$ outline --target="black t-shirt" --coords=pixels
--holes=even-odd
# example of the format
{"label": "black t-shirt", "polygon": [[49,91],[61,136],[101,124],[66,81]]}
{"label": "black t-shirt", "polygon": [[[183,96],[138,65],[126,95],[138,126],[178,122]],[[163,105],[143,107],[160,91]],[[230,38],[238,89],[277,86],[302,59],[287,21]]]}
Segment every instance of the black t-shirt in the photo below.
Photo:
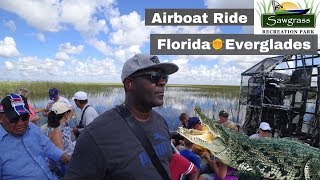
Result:
{"label": "black t-shirt", "polygon": [[[99,116],[88,126],[86,128],[77,140],[76,146],[66,174],[64,179],[147,179],[158,180],[162,179],[161,177],[153,165],[142,145],[122,118],[113,108]],[[170,142],[170,137],[168,127],[164,119],[156,112],[152,110],[150,120],[146,122],[138,122],[145,132],[147,137],[150,141],[156,152],[162,164],[169,175],[169,164],[172,153]]]}

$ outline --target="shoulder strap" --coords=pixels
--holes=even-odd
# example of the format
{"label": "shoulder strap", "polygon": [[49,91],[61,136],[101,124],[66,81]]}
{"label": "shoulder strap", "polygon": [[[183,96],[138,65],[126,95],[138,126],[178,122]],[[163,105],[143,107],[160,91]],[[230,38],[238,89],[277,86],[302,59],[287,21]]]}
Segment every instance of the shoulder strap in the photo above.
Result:
{"label": "shoulder strap", "polygon": [[157,170],[160,175],[161,175],[163,180],[170,180],[170,179],[166,171],[160,161],[150,142],[146,136],[144,130],[136,123],[131,119],[130,118],[131,113],[130,112],[127,108],[123,106],[117,105],[114,109],[119,113],[125,122],[135,135],[142,145],[147,153],[152,162],[152,163]]}
{"label": "shoulder strap", "polygon": [[82,121],[83,119],[84,114],[86,110],[90,105],[89,105],[87,106],[86,106],[82,113],[80,122],[79,123],[79,128],[83,128],[84,126]]}

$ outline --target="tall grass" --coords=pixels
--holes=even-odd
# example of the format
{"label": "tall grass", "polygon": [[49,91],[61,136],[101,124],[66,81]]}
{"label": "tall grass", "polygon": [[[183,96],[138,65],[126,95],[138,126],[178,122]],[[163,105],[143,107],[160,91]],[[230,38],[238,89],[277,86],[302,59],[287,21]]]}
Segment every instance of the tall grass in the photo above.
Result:
{"label": "tall grass", "polygon": [[[53,87],[58,88],[61,94],[68,95],[72,95],[76,92],[81,90],[87,92],[93,93],[98,92],[109,92],[113,90],[113,88],[120,88],[124,86],[120,84],[90,83],[79,83],[57,82],[0,82],[0,99],[5,96],[9,94],[14,93],[20,88],[26,88],[32,93],[32,97],[41,97],[48,96],[48,90]],[[219,85],[221,86],[205,85],[181,85],[172,84],[165,86],[169,88],[174,87],[185,87],[185,91],[194,91],[191,89],[201,89],[201,92],[206,93],[215,92],[227,92],[237,96],[240,88],[239,86],[227,86]]]}
{"label": "tall grass", "polygon": [[315,2],[316,1],[312,0],[310,4],[309,3],[307,0],[304,0],[305,6],[304,8],[302,6],[300,3],[297,3],[300,9],[304,9],[306,9],[310,8],[309,12],[307,13],[311,14],[315,14],[317,18],[318,14],[319,16],[320,10],[318,10],[320,3],[319,1],[316,5],[315,7]]}
{"label": "tall grass", "polygon": [[27,88],[31,92],[33,97],[42,96],[40,97],[47,96],[48,94],[48,90],[53,87],[59,89],[62,94],[69,94],[73,95],[76,92],[82,90],[82,91],[91,92],[97,92],[110,91],[115,87],[122,87],[122,84],[114,84],[92,83],[77,83],[57,82],[0,82],[0,99],[8,94],[14,93],[20,88]]}
{"label": "tall grass", "polygon": [[262,1],[264,2],[257,2],[259,10],[260,11],[256,10],[258,13],[260,17],[261,15],[262,14],[268,14],[273,12],[272,5],[272,0],[268,1],[270,2],[268,3],[264,0]]}

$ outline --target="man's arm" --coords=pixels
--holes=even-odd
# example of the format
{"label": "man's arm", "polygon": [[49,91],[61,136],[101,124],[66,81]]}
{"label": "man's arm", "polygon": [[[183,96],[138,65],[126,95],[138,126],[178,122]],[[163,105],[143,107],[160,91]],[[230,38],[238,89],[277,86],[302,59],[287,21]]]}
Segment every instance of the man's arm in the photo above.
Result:
{"label": "man's arm", "polygon": [[69,162],[69,166],[67,171],[63,179],[65,180],[72,179],[103,179],[106,173],[107,168],[106,168],[105,164],[105,160],[101,150],[100,149],[97,145],[94,140],[89,133],[85,130],[78,139],[76,144],[75,149],[72,155],[71,161]]}
{"label": "man's arm", "polygon": [[52,105],[54,102],[53,102],[49,100],[45,108],[44,109],[43,113],[42,111],[43,116],[47,117],[50,111],[50,109]]}
{"label": "man's arm", "polygon": [[63,153],[61,157],[60,156],[60,161],[64,163],[65,164],[67,164],[71,159],[71,155],[67,154],[68,153]]}
{"label": "man's arm", "polygon": [[228,166],[216,159],[211,159],[209,154],[208,153],[204,153],[204,157],[208,164],[215,173],[219,178],[220,179],[224,179],[227,173],[227,168]]}
{"label": "man's arm", "polygon": [[44,117],[48,117],[49,111],[50,110],[46,111],[42,111],[44,112],[42,113]]}
{"label": "man's arm", "polygon": [[34,112],[37,113],[41,112],[46,110],[46,108],[33,108]]}
{"label": "man's arm", "polygon": [[63,151],[59,148],[45,135],[40,130],[36,133],[38,133],[41,145],[44,153],[46,157],[52,159],[57,162],[60,161],[61,156],[63,155]]}

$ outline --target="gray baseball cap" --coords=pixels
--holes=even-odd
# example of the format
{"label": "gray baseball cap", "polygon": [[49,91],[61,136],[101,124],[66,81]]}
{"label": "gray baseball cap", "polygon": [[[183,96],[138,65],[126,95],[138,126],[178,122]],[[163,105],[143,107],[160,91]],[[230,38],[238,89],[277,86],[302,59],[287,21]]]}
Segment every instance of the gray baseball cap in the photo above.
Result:
{"label": "gray baseball cap", "polygon": [[153,55],[143,54],[137,54],[127,60],[123,65],[121,77],[121,78],[123,82],[125,78],[131,75],[137,71],[140,70],[148,69],[153,68],[158,69],[156,68],[163,70],[165,74],[169,75],[174,73],[178,71],[178,69],[179,69],[177,65],[173,63],[160,63],[160,62],[157,56]]}

